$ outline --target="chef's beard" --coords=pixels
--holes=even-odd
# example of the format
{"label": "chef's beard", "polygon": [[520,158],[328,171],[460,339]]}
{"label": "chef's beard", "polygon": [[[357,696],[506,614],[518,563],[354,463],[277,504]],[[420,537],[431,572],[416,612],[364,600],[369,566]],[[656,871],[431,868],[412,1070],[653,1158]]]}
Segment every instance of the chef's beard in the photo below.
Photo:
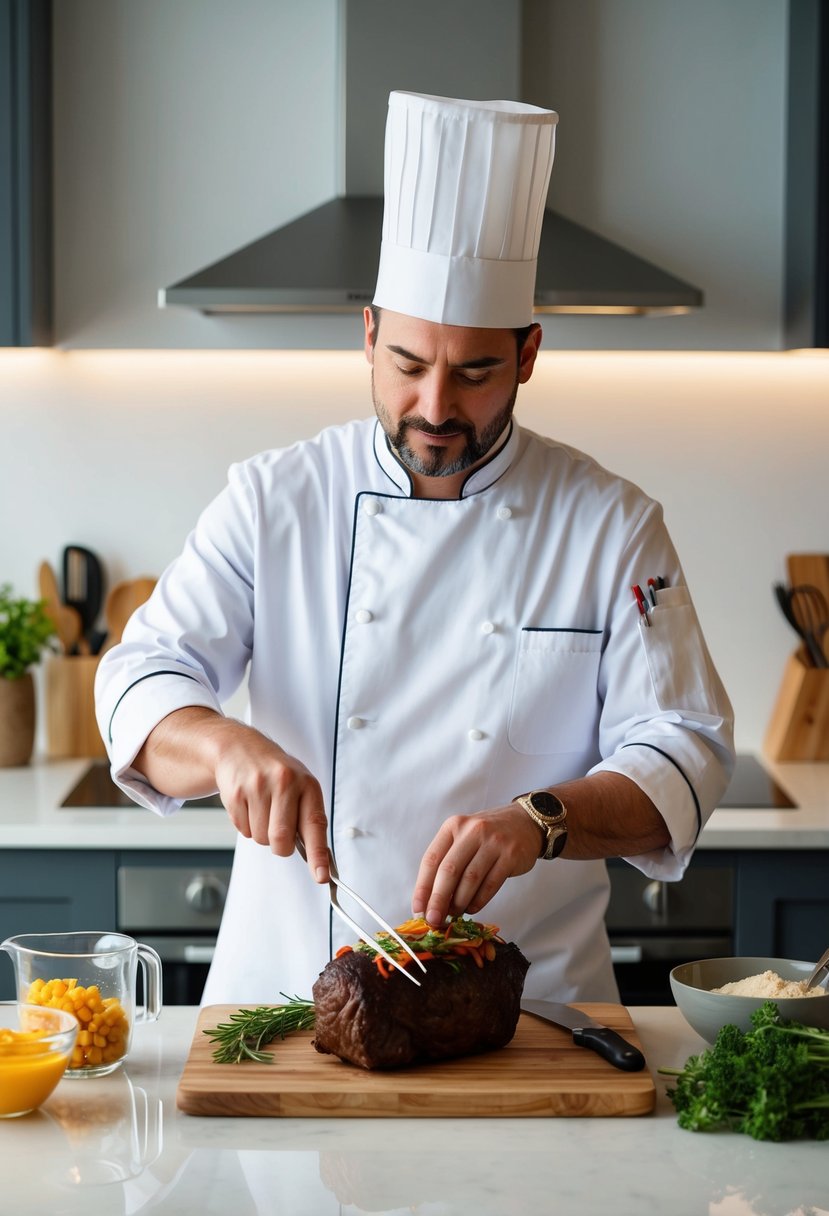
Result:
{"label": "chef's beard", "polygon": [[[450,419],[438,426],[429,423],[418,414],[404,415],[395,429],[388,410],[376,393],[372,369],[371,381],[373,404],[378,418],[397,456],[410,471],[421,476],[444,477],[456,474],[469,468],[485,457],[502,433],[512,417],[518,389],[517,376],[510,398],[494,418],[479,433],[473,424]],[[466,438],[465,446],[459,455],[451,458],[447,449],[437,446],[427,448],[427,456],[422,456],[411,448],[407,441],[407,433],[413,429],[426,436],[462,432]]]}

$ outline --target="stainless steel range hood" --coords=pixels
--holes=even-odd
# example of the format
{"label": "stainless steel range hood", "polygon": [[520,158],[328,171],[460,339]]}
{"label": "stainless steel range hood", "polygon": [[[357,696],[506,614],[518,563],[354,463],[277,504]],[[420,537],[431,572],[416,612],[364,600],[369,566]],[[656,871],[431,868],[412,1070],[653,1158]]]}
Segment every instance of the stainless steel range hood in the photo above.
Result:
{"label": "stainless steel range hood", "polygon": [[[339,112],[340,128],[339,196],[158,293],[160,307],[179,305],[205,313],[357,313],[372,299],[378,263],[382,215],[383,135],[388,94],[393,88],[481,99],[496,97],[520,97],[521,0],[421,0],[340,0],[338,11],[340,50]],[[702,305],[702,291],[547,208],[539,250],[535,305],[537,312],[654,314],[684,312]],[[474,49],[470,51],[470,30],[474,31]]]}

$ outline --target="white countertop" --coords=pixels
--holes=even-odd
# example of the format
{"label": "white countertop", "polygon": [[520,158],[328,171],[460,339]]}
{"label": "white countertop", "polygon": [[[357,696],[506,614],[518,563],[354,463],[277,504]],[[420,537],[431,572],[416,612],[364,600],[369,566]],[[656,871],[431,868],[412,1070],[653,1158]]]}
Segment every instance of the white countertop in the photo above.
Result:
{"label": "white countertop", "polygon": [[161,817],[137,805],[129,808],[64,808],[60,804],[92,763],[89,759],[36,760],[26,767],[0,769],[0,848],[32,848],[216,850],[233,850],[236,833],[223,809],[185,808],[169,817]]}
{"label": "white countertop", "polygon": [[421,1120],[195,1118],[176,1111],[175,1090],[193,1035],[197,1009],[169,1006],[156,1024],[136,1027],[131,1057],[122,1071],[98,1080],[63,1080],[41,1110],[19,1119],[0,1121],[2,1210],[20,1216],[161,1213],[190,1216],[194,1213],[281,1216],[341,1216],[362,1212],[451,1216],[500,1216],[554,1212],[559,1216],[637,1216],[663,1212],[672,1216],[763,1216],[825,1211],[829,1194],[826,1143],[760,1143],[739,1135],[690,1133],[679,1129],[658,1066],[678,1066],[704,1046],[675,1008],[634,1008],[630,1011],[657,1087],[656,1113],[636,1118]]}
{"label": "white countertop", "polygon": [[[229,850],[234,846],[235,832],[222,809],[185,809],[164,819],[141,808],[64,809],[59,805],[86,770],[91,761],[84,760],[36,761],[25,767],[0,769],[0,848],[65,848]],[[829,763],[800,763],[774,764],[763,760],[767,770],[797,804],[797,809],[717,809],[702,832],[699,849],[829,849]]]}

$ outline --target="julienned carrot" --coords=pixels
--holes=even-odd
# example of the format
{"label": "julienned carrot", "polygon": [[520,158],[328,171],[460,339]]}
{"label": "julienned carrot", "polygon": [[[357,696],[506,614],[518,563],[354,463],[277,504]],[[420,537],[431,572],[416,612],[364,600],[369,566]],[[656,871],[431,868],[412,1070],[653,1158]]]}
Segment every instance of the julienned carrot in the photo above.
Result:
{"label": "julienned carrot", "polygon": [[[459,930],[459,926],[467,930],[473,923],[460,918],[457,922],[450,922],[442,931],[444,944],[437,947],[437,953],[432,949],[416,950],[416,944],[419,937],[433,932],[422,918],[413,919],[398,927],[398,932],[403,934],[414,951],[414,956],[420,960],[460,958],[471,955],[477,967],[481,968],[487,963],[496,959],[496,942],[503,944],[504,939],[498,935],[498,926],[474,923],[474,927],[478,931],[476,937],[454,936]],[[372,960],[377,966],[380,974],[385,978],[389,978],[396,967],[405,968],[412,956],[390,942],[388,947],[394,956],[396,966],[391,968],[382,955],[376,953]],[[337,957],[348,952],[353,947],[344,947],[337,951]]]}
{"label": "julienned carrot", "polygon": [[334,957],[338,958],[350,952],[353,952],[353,947],[349,945],[344,945],[337,950]]}

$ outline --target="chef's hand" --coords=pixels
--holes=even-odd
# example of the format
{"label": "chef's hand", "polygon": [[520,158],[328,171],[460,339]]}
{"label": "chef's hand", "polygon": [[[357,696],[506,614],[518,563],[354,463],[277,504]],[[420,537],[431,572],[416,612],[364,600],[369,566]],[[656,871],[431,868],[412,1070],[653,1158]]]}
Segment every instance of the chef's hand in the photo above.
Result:
{"label": "chef's hand", "polygon": [[457,916],[466,912],[474,914],[487,904],[508,878],[529,872],[539,857],[543,841],[540,829],[519,806],[511,805],[470,815],[455,815],[445,821],[424,854],[417,877],[412,902],[413,915],[423,915],[434,928],[444,924],[447,915]]}
{"label": "chef's hand", "polygon": [[224,716],[209,708],[192,706],[172,712],[154,728],[132,765],[159,791],[178,798],[194,798],[217,789],[236,829],[244,836],[269,847],[279,856],[289,856],[294,850],[297,833],[304,839],[310,872],[320,884],[329,879],[326,814],[320,785],[302,763],[254,728]]}
{"label": "chef's hand", "polygon": [[215,771],[216,785],[229,817],[240,834],[270,848],[277,855],[288,856],[294,851],[297,833],[301,836],[306,848],[309,869],[317,882],[328,882],[327,822],[320,785],[300,761],[289,755],[274,742],[250,727],[241,726],[245,733],[223,747]]}

